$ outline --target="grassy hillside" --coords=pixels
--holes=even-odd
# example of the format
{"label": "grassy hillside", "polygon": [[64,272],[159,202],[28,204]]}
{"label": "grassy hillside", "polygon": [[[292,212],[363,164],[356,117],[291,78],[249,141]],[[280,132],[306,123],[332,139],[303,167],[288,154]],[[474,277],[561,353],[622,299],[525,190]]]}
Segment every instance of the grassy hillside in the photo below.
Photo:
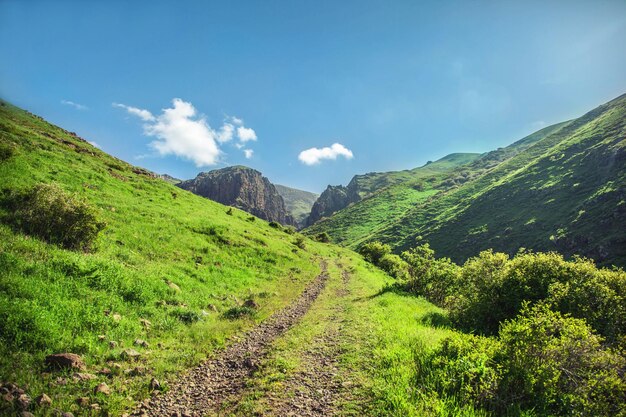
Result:
{"label": "grassy hillside", "polygon": [[[100,400],[90,392],[94,381],[77,381],[62,385],[55,382],[58,375],[42,375],[44,356],[51,353],[74,352],[84,357],[91,374],[108,367],[121,376],[109,382],[114,393],[102,406],[114,414],[136,400],[148,395],[148,382],[152,376],[159,378],[194,364],[237,332],[266,317],[289,302],[319,270],[317,258],[323,246],[309,241],[304,250],[294,245],[294,237],[236,209],[229,215],[226,207],[182,190],[142,169],[135,167],[108,155],[76,136],[2,101],[0,108],[0,187],[2,199],[0,220],[0,379],[28,385],[33,397],[44,391],[55,399],[55,408],[72,409],[76,396],[85,395]],[[97,215],[106,225],[89,253],[67,250],[24,234],[9,224],[8,197],[17,190],[26,190],[38,183],[57,183],[65,192],[74,193],[94,207]],[[226,320],[222,314],[237,307],[248,298],[252,298],[261,306],[253,317],[236,320]],[[149,371],[132,372],[137,365],[124,359],[124,351],[131,348],[141,353],[139,366]],[[150,347],[135,346],[135,339],[145,340]]]}
{"label": "grassy hillside", "polygon": [[371,236],[391,243],[399,250],[414,246],[420,237],[430,242],[439,253],[459,261],[488,248],[514,254],[521,246],[537,250],[557,250],[568,256],[579,254],[592,257],[605,264],[626,265],[626,238],[623,232],[626,228],[626,96],[622,96],[560,127],[515,156],[504,161],[475,179],[413,208],[392,225]]}
{"label": "grassy hillside", "polygon": [[517,154],[559,128],[563,124],[558,124],[543,129],[508,146],[482,155],[457,153],[449,155],[441,159],[412,170],[386,173],[374,173],[361,176],[355,176],[353,180],[362,181],[367,188],[375,190],[372,194],[308,228],[307,232],[314,234],[328,232],[334,242],[342,244],[354,249],[401,219],[415,206],[423,203],[430,197],[438,193],[456,187],[480,176],[503,161]]}
{"label": "grassy hillside", "polygon": [[480,154],[470,153],[453,153],[433,162],[430,161],[423,166],[409,170],[384,172],[374,172],[361,175],[355,175],[351,181],[356,187],[361,198],[366,197],[388,186],[396,184],[409,182],[438,175],[444,173],[471,162],[480,157]]}
{"label": "grassy hillside", "polygon": [[299,225],[302,225],[309,213],[315,201],[319,196],[318,194],[296,189],[281,185],[275,184],[276,189],[283,199],[287,210],[294,218]]}
{"label": "grassy hillside", "polygon": [[[626,96],[622,96],[575,120],[547,127],[507,147],[490,152],[451,173],[440,183],[433,184],[432,189],[444,190],[433,196],[412,193],[402,185],[391,187],[320,222],[310,229],[314,232],[326,231],[338,242],[353,248],[368,240],[379,240],[389,243],[398,251],[414,246],[422,239],[429,242],[441,254],[460,262],[486,248],[512,253],[523,247],[539,250],[557,250],[569,256],[577,253],[592,257],[605,264],[626,265],[626,239],[621,231],[626,228],[625,193],[625,144]],[[390,211],[388,207],[401,207]]]}

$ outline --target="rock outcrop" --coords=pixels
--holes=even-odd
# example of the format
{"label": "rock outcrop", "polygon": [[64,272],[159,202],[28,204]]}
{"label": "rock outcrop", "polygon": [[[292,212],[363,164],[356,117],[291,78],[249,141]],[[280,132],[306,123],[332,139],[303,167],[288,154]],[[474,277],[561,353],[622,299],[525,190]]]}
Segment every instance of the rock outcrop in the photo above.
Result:
{"label": "rock outcrop", "polygon": [[268,221],[275,221],[285,225],[296,225],[293,217],[287,213],[284,201],[277,191],[274,185],[258,171],[244,166],[233,166],[227,168],[200,173],[195,179],[184,181],[176,185],[181,188],[223,204],[236,207]]}

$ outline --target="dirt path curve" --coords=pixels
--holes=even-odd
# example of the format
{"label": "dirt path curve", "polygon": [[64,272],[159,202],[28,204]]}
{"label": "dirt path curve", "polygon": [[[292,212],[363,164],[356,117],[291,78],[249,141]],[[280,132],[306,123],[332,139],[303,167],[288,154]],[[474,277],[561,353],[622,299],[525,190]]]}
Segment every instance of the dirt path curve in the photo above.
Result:
{"label": "dirt path curve", "polygon": [[164,395],[155,397],[141,405],[132,415],[137,416],[200,417],[212,412],[217,414],[223,403],[239,396],[245,388],[246,383],[262,359],[266,357],[271,342],[289,329],[303,316],[324,288],[328,278],[325,261],[321,261],[322,271],[307,287],[301,295],[289,306],[278,312],[243,336],[242,340],[231,345],[215,358],[207,361],[183,376],[171,385],[169,391]]}
{"label": "dirt path curve", "polygon": [[[269,398],[265,405],[267,408],[263,416],[287,416],[310,417],[333,416],[339,412],[340,405],[350,397],[349,382],[342,379],[346,376],[340,372],[338,359],[342,352],[342,346],[340,336],[343,331],[343,304],[338,304],[329,318],[327,328],[311,342],[311,346],[302,354],[302,365],[299,371],[286,380],[283,386],[285,395]],[[337,298],[347,297],[350,293],[348,287],[350,277],[349,272],[342,270],[342,286],[334,293]]]}

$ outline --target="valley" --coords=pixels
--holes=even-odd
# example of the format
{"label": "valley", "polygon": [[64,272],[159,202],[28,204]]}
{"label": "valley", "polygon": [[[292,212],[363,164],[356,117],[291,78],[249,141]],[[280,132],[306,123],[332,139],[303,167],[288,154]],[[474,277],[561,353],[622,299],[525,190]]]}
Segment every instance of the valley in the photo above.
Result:
{"label": "valley", "polygon": [[[319,196],[272,184],[257,171],[238,166],[199,175],[196,180],[182,182],[129,164],[99,150],[84,139],[4,101],[0,102],[0,339],[1,413],[8,415],[193,416],[303,416],[548,415],[593,410],[595,415],[623,415],[625,361],[620,349],[626,314],[626,274],[620,268],[607,269],[569,254],[588,254],[600,264],[623,265],[624,100],[623,96],[575,120],[547,127],[509,146],[484,154],[452,154],[414,170],[356,175],[347,187],[330,187]],[[571,385],[568,373],[551,374],[551,382],[536,381],[515,366],[528,354],[524,330],[542,328],[535,319],[568,329],[562,335],[545,332],[533,336],[551,360],[542,373],[576,364],[582,384]],[[50,354],[77,354],[71,365],[50,366]],[[306,223],[306,206],[322,217],[299,233],[293,225]],[[578,398],[565,405],[552,397],[556,391]],[[557,249],[566,256],[519,251],[520,247],[541,251]],[[553,342],[572,354],[564,357],[550,353]],[[543,241],[544,233],[557,233],[550,246]],[[491,235],[508,227],[504,240]],[[586,344],[582,351],[568,349],[578,342]],[[563,229],[569,223],[581,228]]]}

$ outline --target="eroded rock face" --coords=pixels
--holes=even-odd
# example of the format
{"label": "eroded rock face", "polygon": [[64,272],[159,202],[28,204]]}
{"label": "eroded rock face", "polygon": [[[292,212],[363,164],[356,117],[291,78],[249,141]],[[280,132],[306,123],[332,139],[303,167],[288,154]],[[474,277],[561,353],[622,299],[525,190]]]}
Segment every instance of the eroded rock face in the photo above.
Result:
{"label": "eroded rock face", "polygon": [[194,179],[181,182],[177,185],[181,188],[226,205],[234,206],[265,220],[278,222],[287,225],[295,225],[294,219],[287,213],[283,199],[278,193],[274,185],[258,171],[242,166],[234,166],[227,168],[201,173]]}
{"label": "eroded rock face", "polygon": [[329,185],[316,201],[313,206],[306,222],[306,226],[312,225],[323,217],[327,217],[340,210],[346,207],[350,204],[361,200],[361,196],[356,175],[347,186],[340,185],[336,186]]}

